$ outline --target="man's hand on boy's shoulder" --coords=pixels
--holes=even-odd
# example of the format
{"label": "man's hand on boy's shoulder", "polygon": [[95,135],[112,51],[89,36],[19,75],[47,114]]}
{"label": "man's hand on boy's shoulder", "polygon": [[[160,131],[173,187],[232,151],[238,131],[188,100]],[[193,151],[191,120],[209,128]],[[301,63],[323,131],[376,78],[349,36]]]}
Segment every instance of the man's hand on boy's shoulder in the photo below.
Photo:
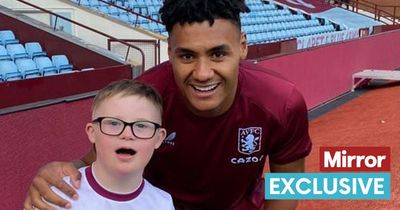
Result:
{"label": "man's hand on boy's shoulder", "polygon": [[[81,174],[76,167],[80,165],[79,163],[65,162],[52,162],[47,164],[41,168],[34,178],[30,187],[29,188],[27,196],[24,203],[24,209],[29,210],[33,210],[33,207],[43,210],[47,210],[54,209],[43,200],[45,200],[58,206],[67,208],[71,206],[69,202],[63,199],[52,191],[50,187],[54,186],[67,195],[73,199],[77,199],[78,195],[75,190],[72,186],[78,189],[80,185]],[[66,183],[62,178],[68,175],[71,179],[71,183]]]}

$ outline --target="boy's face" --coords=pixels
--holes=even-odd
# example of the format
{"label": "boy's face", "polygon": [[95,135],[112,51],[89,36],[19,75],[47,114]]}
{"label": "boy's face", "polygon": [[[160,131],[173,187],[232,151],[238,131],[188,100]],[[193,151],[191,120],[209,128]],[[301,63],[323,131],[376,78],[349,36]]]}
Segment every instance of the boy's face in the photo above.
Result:
{"label": "boy's face", "polygon": [[202,116],[216,116],[222,114],[228,110],[232,104],[236,93],[238,81],[238,73],[239,63],[241,59],[245,59],[247,54],[246,38],[245,34],[241,34],[237,26],[228,20],[222,19],[216,19],[213,25],[210,27],[208,20],[201,23],[186,24],[182,25],[178,23],[174,25],[170,34],[168,51],[170,61],[173,67],[175,81],[177,85],[186,99],[189,109],[196,114]]}
{"label": "boy's face", "polygon": [[[166,133],[165,129],[161,128],[157,129],[154,136],[150,139],[139,139],[134,136],[130,126],[126,126],[121,134],[117,136],[112,136],[104,134],[100,129],[100,123],[88,123],[86,127],[86,131],[90,141],[96,145],[96,156],[97,154],[96,166],[114,173],[121,174],[143,173],[145,167],[149,161],[152,155],[154,150],[160,146],[165,137]],[[159,109],[155,106],[148,99],[134,95],[132,96],[122,96],[118,94],[104,100],[93,113],[93,119],[100,117],[110,117],[117,118],[126,122],[145,121],[149,121],[161,124],[161,115]]]}

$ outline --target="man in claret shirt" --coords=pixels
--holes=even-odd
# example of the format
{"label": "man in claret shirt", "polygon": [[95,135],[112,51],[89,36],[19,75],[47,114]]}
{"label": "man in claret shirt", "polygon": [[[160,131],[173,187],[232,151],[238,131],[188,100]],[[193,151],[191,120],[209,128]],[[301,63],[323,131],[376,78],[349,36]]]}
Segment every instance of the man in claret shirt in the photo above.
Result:
{"label": "man in claret shirt", "polygon": [[[305,159],[311,150],[311,142],[308,132],[307,109],[303,98],[294,85],[277,74],[245,61],[247,53],[246,33],[241,32],[240,12],[250,12],[243,0],[166,0],[160,11],[162,20],[169,34],[168,43],[169,61],[161,64],[143,74],[137,79],[155,87],[161,93],[164,103],[163,124],[169,133],[162,145],[155,153],[145,171],[145,178],[154,184],[172,195],[176,209],[181,210],[207,209],[214,210],[251,210],[270,209],[287,210],[296,208],[297,200],[264,200],[264,183],[262,177],[264,165],[268,156],[270,172],[303,172]],[[80,175],[77,169],[94,161],[95,153],[92,151],[82,159],[73,163],[65,162],[52,162],[43,167],[36,176],[24,204],[25,208],[29,210],[33,206],[40,209],[49,209],[43,199],[60,206],[69,206],[68,202],[54,195],[49,187],[55,185],[72,198],[79,199],[75,190],[66,183],[61,181],[61,176],[70,175],[73,186],[78,187]]]}

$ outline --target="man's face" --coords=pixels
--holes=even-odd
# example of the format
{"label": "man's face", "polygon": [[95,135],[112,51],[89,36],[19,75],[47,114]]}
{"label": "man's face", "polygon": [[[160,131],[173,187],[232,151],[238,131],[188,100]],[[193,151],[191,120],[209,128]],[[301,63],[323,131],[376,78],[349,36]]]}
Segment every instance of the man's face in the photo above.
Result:
{"label": "man's face", "polygon": [[168,51],[170,61],[173,67],[175,81],[185,98],[189,108],[194,114],[209,117],[221,115],[229,109],[234,100],[237,88],[238,80],[238,71],[240,59],[245,59],[247,53],[246,38],[244,34],[241,34],[237,26],[228,20],[222,19],[216,19],[211,27],[208,21],[197,23],[180,25],[179,23],[174,25],[170,34]]}

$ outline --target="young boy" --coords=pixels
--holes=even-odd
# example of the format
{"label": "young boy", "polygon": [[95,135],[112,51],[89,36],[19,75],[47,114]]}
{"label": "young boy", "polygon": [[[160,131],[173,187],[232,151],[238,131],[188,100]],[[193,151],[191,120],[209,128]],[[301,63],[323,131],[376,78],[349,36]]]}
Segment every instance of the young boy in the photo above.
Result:
{"label": "young boy", "polygon": [[[161,127],[162,115],[162,99],[154,89],[140,82],[129,80],[121,80],[110,84],[99,92],[95,98],[92,109],[92,121],[86,125],[86,132],[89,139],[95,146],[96,154],[96,161],[91,165],[80,169],[82,176],[81,186],[78,191],[80,199],[74,200],[69,199],[74,210],[88,209],[105,210],[138,209],[155,210],[163,209],[167,210],[174,209],[171,196],[164,191],[153,186],[143,178],[143,171],[152,156],[154,150],[160,146],[166,135],[166,130]],[[63,193],[53,188],[59,195],[65,197]]]}

